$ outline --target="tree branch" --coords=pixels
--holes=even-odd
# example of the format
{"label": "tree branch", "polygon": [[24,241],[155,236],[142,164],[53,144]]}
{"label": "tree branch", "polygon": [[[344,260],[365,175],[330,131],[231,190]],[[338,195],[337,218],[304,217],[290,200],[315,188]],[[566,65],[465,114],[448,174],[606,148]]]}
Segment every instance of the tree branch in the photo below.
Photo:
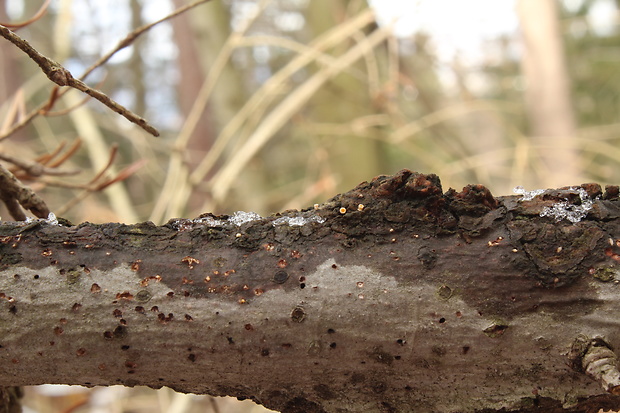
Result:
{"label": "tree branch", "polygon": [[144,119],[126,108],[107,96],[106,94],[98,90],[91,88],[79,79],[75,79],[67,69],[57,62],[53,61],[37,51],[25,40],[4,26],[0,25],[0,35],[8,40],[27,54],[33,61],[37,63],[42,70],[50,80],[59,86],[68,86],[79,90],[98,100],[105,105],[131,122],[136,124],[152,135],[159,136],[159,132]]}
{"label": "tree branch", "polygon": [[619,348],[617,264],[620,260],[620,201],[617,187],[608,187],[604,193],[594,184],[495,199],[486,188],[476,185],[443,193],[438,177],[403,171],[395,175],[378,177],[313,208],[261,218],[249,213],[173,220],[161,227],[149,223],[60,226],[37,220],[29,225],[6,222],[0,225],[0,387],[44,383],[168,386],[180,391],[249,398],[283,412],[405,412],[594,411],[620,407],[620,398],[614,395],[619,378],[610,376],[618,361],[612,348]]}

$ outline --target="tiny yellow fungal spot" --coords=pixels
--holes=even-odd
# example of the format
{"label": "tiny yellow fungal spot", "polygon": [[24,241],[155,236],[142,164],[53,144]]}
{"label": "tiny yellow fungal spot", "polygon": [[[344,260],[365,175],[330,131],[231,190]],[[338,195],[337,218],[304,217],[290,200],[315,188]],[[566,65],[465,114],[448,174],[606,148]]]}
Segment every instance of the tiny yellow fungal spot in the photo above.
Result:
{"label": "tiny yellow fungal spot", "polygon": [[365,206],[363,205],[365,204],[358,204],[357,210],[359,211],[363,211]]}
{"label": "tiny yellow fungal spot", "polygon": [[358,288],[362,288],[364,286],[364,282],[360,281],[356,283]]}
{"label": "tiny yellow fungal spot", "polygon": [[235,237],[238,238],[242,237],[242,234],[241,233],[237,233],[236,232]]}
{"label": "tiny yellow fungal spot", "polygon": [[243,298],[242,298],[238,300],[239,304],[246,304],[246,300]]}
{"label": "tiny yellow fungal spot", "polygon": [[515,248],[513,249],[512,250],[513,253],[517,253],[518,251],[519,250]]}
{"label": "tiny yellow fungal spot", "polygon": [[319,208],[319,204],[317,203],[315,203],[313,207],[314,207],[315,210],[318,210]]}
{"label": "tiny yellow fungal spot", "polygon": [[560,246],[556,248],[556,253],[560,253],[562,251],[563,247],[561,246]]}
{"label": "tiny yellow fungal spot", "polygon": [[341,207],[339,210],[339,211],[341,214],[345,214],[347,211],[348,210],[344,207]]}
{"label": "tiny yellow fungal spot", "polygon": [[182,260],[181,258],[181,262],[187,263],[188,267],[192,270],[195,264],[199,264],[200,262],[199,260],[190,256],[185,256]]}

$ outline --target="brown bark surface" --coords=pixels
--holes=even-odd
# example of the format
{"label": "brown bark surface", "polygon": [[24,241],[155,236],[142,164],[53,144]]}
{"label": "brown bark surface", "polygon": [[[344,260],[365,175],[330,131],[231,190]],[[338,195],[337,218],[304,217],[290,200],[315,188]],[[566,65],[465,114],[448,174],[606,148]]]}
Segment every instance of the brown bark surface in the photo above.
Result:
{"label": "brown bark surface", "polygon": [[[444,193],[437,177],[404,171],[395,175],[378,177],[315,207],[236,224],[236,217],[204,215],[201,220],[174,220],[161,227],[152,224],[54,225],[40,220],[26,224],[0,223],[0,386],[60,383],[88,385],[169,386],[180,391],[250,398],[270,408],[288,412],[402,412],[589,411],[620,406],[620,400],[583,372],[589,366],[583,363],[594,347],[609,351],[620,343],[616,275],[620,252],[618,187],[608,187],[604,194],[597,184],[547,191],[528,201],[519,196],[495,198],[480,184]],[[591,206],[574,222],[539,216],[546,207],[573,212],[591,200]],[[610,356],[602,362],[612,374],[616,359]],[[618,377],[613,376],[607,389],[615,393]],[[307,221],[282,223],[282,217]]]}

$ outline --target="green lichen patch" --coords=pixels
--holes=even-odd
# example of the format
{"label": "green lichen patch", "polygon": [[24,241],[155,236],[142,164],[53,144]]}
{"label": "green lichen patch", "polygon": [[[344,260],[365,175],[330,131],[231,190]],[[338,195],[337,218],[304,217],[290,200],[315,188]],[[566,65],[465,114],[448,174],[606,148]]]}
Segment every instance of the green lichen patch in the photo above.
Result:
{"label": "green lichen patch", "polygon": [[616,269],[612,267],[600,267],[591,271],[593,277],[602,282],[609,282],[614,280],[617,273]]}

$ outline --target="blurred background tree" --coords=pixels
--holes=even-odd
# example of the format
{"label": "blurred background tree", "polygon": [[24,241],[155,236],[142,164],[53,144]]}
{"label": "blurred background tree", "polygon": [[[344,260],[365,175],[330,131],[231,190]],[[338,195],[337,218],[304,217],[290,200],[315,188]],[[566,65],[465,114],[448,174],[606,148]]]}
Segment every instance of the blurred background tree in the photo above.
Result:
{"label": "blurred background tree", "polygon": [[[63,165],[83,172],[77,176],[26,180],[56,213],[74,222],[137,221],[150,220],[160,224],[174,217],[194,217],[203,212],[227,213],[248,209],[264,215],[285,209],[305,207],[324,200],[378,174],[391,174],[403,168],[440,175],[445,188],[481,182],[496,195],[508,195],[516,184],[531,189],[589,182],[619,183],[620,98],[618,0],[419,0],[414,2],[350,0],[213,0],[149,30],[86,80],[159,127],[162,136],[155,139],[93,100],[81,105],[83,95],[71,90],[55,104],[54,112],[74,108],[61,116],[39,116],[16,133],[7,133],[26,113],[46,101],[52,86],[35,65],[10,43],[0,40],[0,153],[29,161],[54,152],[62,142],[82,141],[82,145]],[[52,0],[43,17],[17,31],[41,52],[63,64],[77,76],[136,27],[152,22],[188,3],[182,0]],[[0,0],[0,22],[20,22],[34,16],[44,1]],[[83,186],[102,169],[112,178],[132,164],[131,173],[120,174],[127,179],[98,191]],[[158,405],[161,411],[190,411],[196,400],[160,393]],[[215,411],[243,411],[239,410],[202,398]],[[106,168],[113,145],[119,146],[113,166]],[[117,407],[117,411],[139,411]]]}

